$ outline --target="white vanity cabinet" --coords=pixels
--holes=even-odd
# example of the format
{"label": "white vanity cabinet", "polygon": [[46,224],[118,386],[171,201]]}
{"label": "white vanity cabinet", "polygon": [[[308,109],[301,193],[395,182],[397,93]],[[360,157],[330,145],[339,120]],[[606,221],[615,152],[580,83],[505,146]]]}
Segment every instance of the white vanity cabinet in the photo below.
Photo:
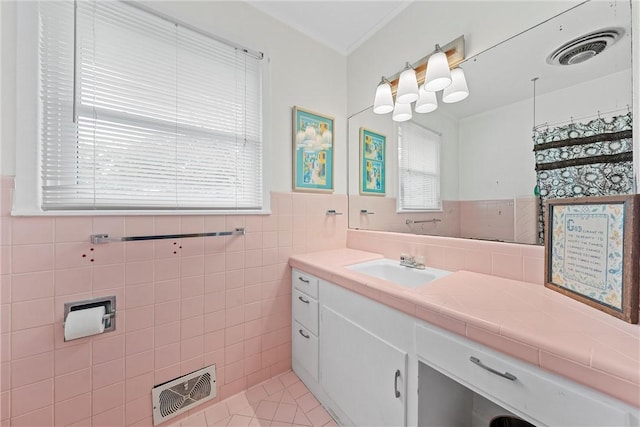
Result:
{"label": "white vanity cabinet", "polygon": [[411,392],[407,386],[408,366],[408,353],[412,347],[413,321],[411,317],[367,298],[293,268],[292,273],[292,368],[323,405],[341,425],[370,426],[407,426],[407,404]]}
{"label": "white vanity cabinet", "polygon": [[318,355],[319,343],[318,332],[319,328],[318,323],[318,278],[294,269],[292,273],[292,365],[294,370],[305,383],[318,383]]}
{"label": "white vanity cabinet", "polygon": [[342,287],[294,269],[292,275],[292,366],[294,371],[341,426],[437,426],[486,427],[490,419],[497,415],[516,415],[538,426],[640,426],[640,411],[616,399],[437,327]]}

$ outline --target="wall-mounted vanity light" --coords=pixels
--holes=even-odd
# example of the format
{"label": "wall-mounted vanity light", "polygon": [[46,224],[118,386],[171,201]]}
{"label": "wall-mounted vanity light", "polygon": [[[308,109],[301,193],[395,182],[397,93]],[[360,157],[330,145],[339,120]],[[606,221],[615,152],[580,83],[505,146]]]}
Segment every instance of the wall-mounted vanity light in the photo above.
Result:
{"label": "wall-mounted vanity light", "polygon": [[446,54],[442,50],[440,46],[436,43],[435,48],[435,52],[429,57],[427,65],[426,78],[423,86],[424,90],[431,92],[436,92],[444,89],[450,85],[452,80],[449,66]]}
{"label": "wall-mounted vanity light", "polygon": [[415,101],[419,98],[419,90],[415,71],[407,61],[405,68],[400,75],[398,85],[396,96],[396,102],[400,104],[409,104]]}
{"label": "wall-mounted vanity light", "polygon": [[381,81],[377,87],[376,92],[373,111],[377,114],[385,114],[390,112],[394,110],[394,103],[391,86],[391,82],[384,77],[382,77]]}
{"label": "wall-mounted vanity light", "polygon": [[438,108],[438,104],[437,97],[435,92],[430,92],[424,89],[424,84],[420,90],[420,96],[416,102],[414,108],[417,113],[428,113],[433,111]]}
{"label": "wall-mounted vanity light", "polygon": [[463,70],[456,66],[464,60],[464,35],[460,37],[441,48],[437,43],[434,51],[417,62],[413,65],[407,62],[403,71],[388,79],[383,76],[376,90],[373,112],[377,114],[385,114],[393,111],[392,117],[394,121],[405,121],[411,119],[412,115],[411,103],[415,102],[414,109],[416,113],[428,113],[438,109],[438,102],[436,92],[443,90],[441,102],[452,103],[465,99],[469,94],[467,83]]}
{"label": "wall-mounted vanity light", "polygon": [[461,68],[454,68],[451,72],[452,81],[450,85],[443,90],[442,99],[443,103],[453,103],[461,101],[468,97],[469,92],[464,72]]}
{"label": "wall-mounted vanity light", "polygon": [[392,119],[397,122],[409,121],[412,117],[411,103],[399,103],[397,100],[393,111]]}

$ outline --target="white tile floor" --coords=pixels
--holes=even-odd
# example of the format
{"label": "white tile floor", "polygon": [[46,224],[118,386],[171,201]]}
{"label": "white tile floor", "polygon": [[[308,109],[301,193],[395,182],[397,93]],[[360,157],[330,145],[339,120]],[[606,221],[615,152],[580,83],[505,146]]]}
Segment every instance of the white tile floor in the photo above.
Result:
{"label": "white tile floor", "polygon": [[294,372],[289,371],[211,406],[172,425],[174,427],[249,426],[320,427],[337,427],[336,423],[328,413],[300,380]]}

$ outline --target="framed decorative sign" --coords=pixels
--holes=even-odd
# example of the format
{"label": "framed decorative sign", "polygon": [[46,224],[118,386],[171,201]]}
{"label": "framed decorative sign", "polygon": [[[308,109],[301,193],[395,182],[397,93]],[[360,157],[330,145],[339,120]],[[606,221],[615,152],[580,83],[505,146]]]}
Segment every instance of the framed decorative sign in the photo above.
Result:
{"label": "framed decorative sign", "polygon": [[330,117],[296,107],[293,107],[293,191],[333,192],[334,188],[333,179],[334,175],[333,162],[334,119]]}
{"label": "framed decorative sign", "polygon": [[382,135],[361,127],[359,131],[360,137],[360,195],[385,195],[385,161],[386,137]]}
{"label": "framed decorative sign", "polygon": [[552,199],[547,201],[547,217],[545,233],[545,286],[584,303],[631,323],[638,323],[639,300],[640,240],[640,196],[636,195],[622,196],[588,197],[565,199]]}

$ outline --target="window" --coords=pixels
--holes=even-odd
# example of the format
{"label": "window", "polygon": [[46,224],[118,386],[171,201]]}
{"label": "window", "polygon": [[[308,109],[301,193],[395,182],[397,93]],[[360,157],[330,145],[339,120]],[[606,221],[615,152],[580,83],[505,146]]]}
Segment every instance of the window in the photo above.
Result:
{"label": "window", "polygon": [[397,126],[398,154],[399,186],[398,212],[434,210],[441,210],[440,189],[440,155],[441,135],[420,126],[412,122],[404,122]]}
{"label": "window", "polygon": [[190,210],[261,211],[265,204],[263,118],[263,55],[227,43],[124,2],[116,1],[39,2],[40,154],[41,206],[43,210]]}

